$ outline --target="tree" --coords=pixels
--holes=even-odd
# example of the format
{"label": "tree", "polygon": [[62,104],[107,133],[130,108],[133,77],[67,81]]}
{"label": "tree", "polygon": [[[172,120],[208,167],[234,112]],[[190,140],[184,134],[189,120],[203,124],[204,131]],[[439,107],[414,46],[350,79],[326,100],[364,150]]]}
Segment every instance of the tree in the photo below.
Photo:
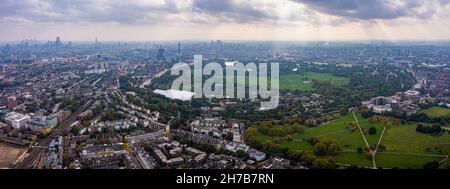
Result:
{"label": "tree", "polygon": [[293,139],[292,135],[287,135],[286,138],[287,141],[292,141]]}
{"label": "tree", "polygon": [[214,153],[216,149],[215,148],[213,145],[209,144],[201,144],[200,147],[200,149],[208,153]]}
{"label": "tree", "polygon": [[334,141],[328,140],[324,140],[322,141],[318,141],[318,142],[314,144],[314,146],[313,150],[316,155],[331,155],[333,156],[338,154],[340,150],[340,146]]}
{"label": "tree", "polygon": [[315,143],[313,150],[316,155],[323,155],[327,154],[327,148],[326,144],[320,142],[316,144]]}
{"label": "tree", "polygon": [[428,126],[420,124],[418,124],[416,128],[416,132],[418,132],[428,134],[436,134],[441,132],[442,130],[441,126],[437,125]]}
{"label": "tree", "polygon": [[88,127],[90,124],[90,120],[83,120],[82,123],[83,128],[84,127]]}
{"label": "tree", "polygon": [[348,109],[344,108],[341,108],[339,111],[342,116],[349,114],[348,113]]}
{"label": "tree", "polygon": [[370,135],[375,135],[377,133],[377,129],[374,127],[370,127],[368,131]]}
{"label": "tree", "polygon": [[232,141],[233,139],[233,133],[231,132],[227,132],[225,135],[225,139],[229,141]]}
{"label": "tree", "polygon": [[358,146],[357,151],[359,154],[362,154],[363,150],[360,146],[359,148]]}
{"label": "tree", "polygon": [[289,159],[299,162],[302,161],[303,156],[305,155],[304,151],[296,150],[290,150],[289,149],[288,154]]}
{"label": "tree", "polygon": [[70,132],[74,135],[78,135],[79,131],[79,130],[77,126],[74,126],[72,127]]}
{"label": "tree", "polygon": [[331,143],[328,147],[327,153],[330,155],[337,155],[339,153],[340,149],[339,145],[336,143]]}
{"label": "tree", "polygon": [[236,157],[244,158],[248,156],[248,155],[245,151],[241,150],[237,150],[236,155],[238,156]]}
{"label": "tree", "polygon": [[312,164],[312,168],[317,169],[332,169],[336,167],[336,164],[334,159],[330,158],[328,159],[315,159],[315,160]]}

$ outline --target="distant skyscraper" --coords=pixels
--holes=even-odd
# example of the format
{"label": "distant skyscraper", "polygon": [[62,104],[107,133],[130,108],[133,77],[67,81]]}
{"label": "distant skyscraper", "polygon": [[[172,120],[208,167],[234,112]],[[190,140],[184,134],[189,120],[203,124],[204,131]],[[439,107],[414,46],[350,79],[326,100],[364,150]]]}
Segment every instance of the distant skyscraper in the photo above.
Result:
{"label": "distant skyscraper", "polygon": [[59,36],[57,37],[56,38],[55,45],[57,46],[62,45],[62,43]]}
{"label": "distant skyscraper", "polygon": [[181,59],[181,45],[179,41],[178,43],[178,61],[182,60]]}
{"label": "distant skyscraper", "polygon": [[163,48],[159,48],[158,51],[156,58],[158,60],[162,61],[166,59],[165,56],[165,49]]}

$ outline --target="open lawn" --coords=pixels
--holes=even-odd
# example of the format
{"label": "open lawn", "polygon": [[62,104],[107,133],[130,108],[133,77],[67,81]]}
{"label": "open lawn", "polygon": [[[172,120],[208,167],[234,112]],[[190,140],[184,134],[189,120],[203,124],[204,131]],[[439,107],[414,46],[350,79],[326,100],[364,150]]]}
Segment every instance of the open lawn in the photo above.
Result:
{"label": "open lawn", "polygon": [[[338,86],[343,86],[349,84],[349,78],[344,77],[334,76],[332,74],[324,73],[309,72],[302,74],[298,73],[294,74],[280,75],[279,87],[283,90],[288,90],[293,91],[297,90],[304,91],[315,91],[313,82],[314,80],[322,82],[329,82],[333,85]],[[246,86],[250,85],[250,76],[235,76],[235,84],[245,84]],[[167,89],[171,87],[172,80],[169,81],[162,81],[159,83],[157,88],[162,89]],[[269,87],[271,84],[270,77],[263,77],[259,78],[251,78],[258,84],[258,80],[266,80]],[[256,85],[253,83],[251,83],[251,86]],[[191,85],[186,87],[191,88]],[[224,86],[226,83],[224,81]]]}
{"label": "open lawn", "polygon": [[280,78],[280,88],[286,90],[291,90],[310,91],[314,91],[313,82],[315,80],[322,82],[329,82],[333,85],[338,86],[343,86],[348,84],[349,83],[349,79],[345,77],[343,77],[333,76],[332,74],[322,73],[312,72],[308,72],[304,74],[295,74],[281,75]]}
{"label": "open lawn", "polygon": [[302,76],[311,80],[317,80],[323,82],[329,82],[333,85],[340,86],[346,85],[349,83],[349,79],[345,77],[334,76],[334,75],[326,73],[308,72]]}
{"label": "open lawn", "polygon": [[[433,161],[440,161],[450,153],[450,134],[444,133],[437,136],[433,136],[415,132],[417,123],[393,126],[388,126],[380,143],[386,147],[385,151],[377,153],[375,157],[377,166],[387,168],[420,168],[426,163]],[[351,124],[355,121],[352,113],[317,127],[307,129],[302,133],[293,134],[293,141],[283,143],[282,145],[290,149],[301,150],[308,152],[312,151],[313,146],[302,140],[313,137],[317,137],[323,140],[327,139],[336,141],[341,146],[341,151],[335,158],[337,163],[342,164],[352,164],[367,167],[372,167],[372,160],[367,158],[365,153],[360,154],[356,151],[358,147],[364,147],[364,140],[359,131],[351,129]],[[358,120],[366,138],[371,146],[375,146],[378,142],[381,136],[384,126],[383,124],[372,124],[360,114],[356,114]],[[260,134],[257,137],[259,141],[265,141],[273,139],[272,137]],[[377,131],[375,135],[369,135],[367,130],[371,127],[375,127]]]}
{"label": "open lawn", "polygon": [[303,134],[294,135],[294,139],[301,140],[299,139],[304,139],[313,137],[317,137],[321,139],[325,139],[337,141],[341,147],[341,148],[355,150],[359,147],[363,147],[364,143],[362,137],[359,132],[360,131],[350,129],[350,125],[354,122],[354,120],[351,114],[347,115],[320,126],[306,130]]}
{"label": "open lawn", "polygon": [[444,158],[445,157],[437,157],[421,155],[414,155],[400,154],[378,153],[376,156],[377,167],[390,168],[405,168],[420,169],[422,168],[424,164],[434,161],[438,161],[438,162]]}
{"label": "open lawn", "polygon": [[304,91],[312,91],[314,90],[312,81],[307,80],[304,76],[297,74],[290,74],[288,75],[281,75],[280,78],[280,89],[285,90],[289,90],[293,91],[297,90]]}
{"label": "open lawn", "polygon": [[[378,143],[379,139],[381,136],[384,126],[385,125],[379,124],[373,124],[369,123],[368,119],[363,118],[361,115],[362,114],[356,114],[357,116],[357,118],[366,138],[367,139],[369,144],[374,146]],[[375,127],[377,131],[376,134],[372,135],[369,134],[368,131],[370,127]]]}
{"label": "open lawn", "polygon": [[394,126],[387,129],[381,143],[386,146],[386,152],[402,152],[413,153],[436,154],[446,154],[450,153],[450,134],[444,133],[438,136],[433,136],[426,134],[419,133],[415,131],[416,127],[416,124],[408,124],[406,125]]}
{"label": "open lawn", "polygon": [[341,164],[350,165],[356,165],[369,168],[373,167],[373,165],[372,160],[367,158],[367,157],[364,153],[360,154],[356,152],[349,151],[347,152],[342,152],[338,154],[335,158],[336,162]]}
{"label": "open lawn", "polygon": [[432,107],[424,111],[426,115],[433,118],[438,117],[445,117],[450,116],[450,108],[447,108],[435,106],[433,107]]}

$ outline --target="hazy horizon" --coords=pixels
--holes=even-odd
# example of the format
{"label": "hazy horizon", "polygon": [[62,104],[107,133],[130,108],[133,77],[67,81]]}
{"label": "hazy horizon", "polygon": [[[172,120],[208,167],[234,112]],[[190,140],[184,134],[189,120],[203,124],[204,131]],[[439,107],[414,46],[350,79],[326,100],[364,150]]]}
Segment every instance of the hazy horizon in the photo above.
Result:
{"label": "hazy horizon", "polygon": [[193,0],[143,0],[121,1],[117,0],[103,1],[79,0],[70,1],[66,0],[53,1],[35,0],[4,0],[0,6],[0,26],[7,29],[0,30],[0,41],[19,41],[25,39],[34,39],[42,41],[52,40],[57,36],[66,41],[94,41],[96,37],[101,41],[173,41],[182,40],[193,41],[210,40],[245,41],[396,41],[402,40],[413,41],[431,41],[450,40],[450,0],[369,0],[365,1],[353,0],[344,1],[340,0]]}

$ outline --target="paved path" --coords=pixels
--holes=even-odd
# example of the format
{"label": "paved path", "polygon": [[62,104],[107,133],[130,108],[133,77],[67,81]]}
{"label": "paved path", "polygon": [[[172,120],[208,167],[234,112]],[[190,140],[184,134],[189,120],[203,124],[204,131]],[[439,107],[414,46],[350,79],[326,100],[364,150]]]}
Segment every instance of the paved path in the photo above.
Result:
{"label": "paved path", "polygon": [[444,155],[432,154],[414,153],[400,152],[399,152],[380,152],[378,153],[387,154],[391,154],[406,155],[411,155],[422,156],[437,157],[444,157],[444,158],[448,156]]}
{"label": "paved path", "polygon": [[369,144],[359,124],[359,122],[353,110],[352,113],[357,125],[364,140],[367,147],[368,147],[369,151],[372,156],[373,168],[377,169],[376,168],[376,164],[375,160],[374,153],[371,149]]}
{"label": "paved path", "polygon": [[386,125],[383,129],[382,133],[377,144],[374,152],[374,156],[375,156],[378,150],[379,146],[379,145],[381,142],[382,138],[384,135],[386,129]]}

